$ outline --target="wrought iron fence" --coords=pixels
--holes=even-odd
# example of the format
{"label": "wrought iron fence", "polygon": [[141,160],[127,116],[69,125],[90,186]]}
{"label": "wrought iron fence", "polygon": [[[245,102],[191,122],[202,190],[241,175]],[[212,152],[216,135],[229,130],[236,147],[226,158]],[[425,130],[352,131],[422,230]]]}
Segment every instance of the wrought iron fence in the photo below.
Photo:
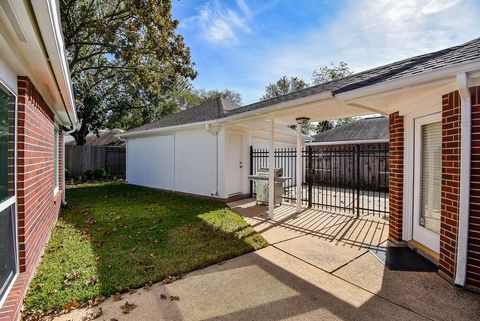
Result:
{"label": "wrought iron fence", "polygon": [[[379,144],[334,145],[324,146],[308,146],[302,150],[302,203],[310,207],[332,210],[339,210],[358,215],[381,214],[388,215],[388,142]],[[284,191],[283,198],[284,202],[296,202],[296,148],[276,148],[275,153],[275,168],[283,168],[283,175],[289,178],[284,183]],[[256,149],[251,146],[250,155],[250,170],[253,175],[259,168],[268,167],[268,149]],[[251,182],[250,189],[253,197],[255,194],[255,183]]]}

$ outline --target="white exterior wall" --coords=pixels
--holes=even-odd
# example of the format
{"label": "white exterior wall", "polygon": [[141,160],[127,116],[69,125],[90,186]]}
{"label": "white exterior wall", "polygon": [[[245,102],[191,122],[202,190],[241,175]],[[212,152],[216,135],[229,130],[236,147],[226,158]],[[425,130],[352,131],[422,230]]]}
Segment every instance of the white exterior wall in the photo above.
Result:
{"label": "white exterior wall", "polygon": [[16,95],[17,95],[17,76],[16,74],[8,65],[3,59],[0,54],[0,83]]}
{"label": "white exterior wall", "polygon": [[[143,137],[127,139],[127,168],[126,173],[127,181],[132,184],[199,195],[215,197],[223,199],[232,195],[228,188],[229,171],[227,161],[226,148],[228,133],[234,133],[242,135],[242,162],[243,166],[242,173],[242,193],[248,194],[250,185],[248,178],[250,171],[250,146],[257,148],[266,148],[268,144],[268,132],[241,130],[222,126],[216,130],[207,131],[205,127],[200,127],[178,130],[174,132]],[[295,137],[281,133],[277,133],[276,147],[295,147]],[[215,132],[218,132],[218,150]]]}
{"label": "white exterior wall", "polygon": [[174,177],[174,156],[173,152],[174,140],[174,134],[161,135],[132,139],[127,140],[127,163],[126,176],[129,183],[144,186],[162,189],[171,190],[175,190]]}
{"label": "white exterior wall", "polygon": [[[216,135],[209,132],[203,127],[181,130],[171,133],[145,137],[127,139],[127,162],[126,177],[128,182],[132,184],[199,195],[224,198],[224,175],[222,170],[218,170],[218,193],[217,190],[217,164]],[[224,151],[219,148],[218,153],[219,157],[218,164],[219,169],[224,167]],[[219,142],[224,141],[222,129],[218,134]]]}
{"label": "white exterior wall", "polygon": [[216,188],[216,136],[210,133],[204,128],[177,131],[175,135],[175,186],[177,191],[201,195],[212,196]]}

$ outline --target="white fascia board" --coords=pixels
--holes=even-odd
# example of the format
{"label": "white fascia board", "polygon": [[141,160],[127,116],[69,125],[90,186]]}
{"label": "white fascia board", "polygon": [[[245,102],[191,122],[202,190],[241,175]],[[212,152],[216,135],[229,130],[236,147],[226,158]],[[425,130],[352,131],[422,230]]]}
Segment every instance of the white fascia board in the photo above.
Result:
{"label": "white fascia board", "polygon": [[321,142],[313,142],[305,144],[308,146],[320,146],[341,145],[362,144],[384,143],[388,143],[390,141],[387,139],[371,139],[369,140],[359,140],[341,141]]}
{"label": "white fascia board", "polygon": [[58,90],[62,100],[62,107],[57,105],[57,109],[63,107],[70,121],[63,119],[63,125],[75,126],[78,120],[75,108],[72,85],[70,77],[70,72],[68,67],[59,17],[58,4],[56,0],[36,0],[31,2],[32,7],[40,29],[41,37],[39,41],[43,41],[48,56],[46,57],[51,67],[54,79],[56,83],[54,87]]}
{"label": "white fascia board", "polygon": [[457,73],[464,72],[475,71],[480,69],[480,58],[473,62],[468,62],[423,73],[399,79],[387,81],[380,83],[341,93],[335,95],[336,98],[344,101],[363,97],[390,91],[400,88],[406,87],[410,87],[442,79],[451,77],[454,82]]}
{"label": "white fascia board", "polygon": [[330,99],[333,97],[330,91],[321,93],[284,102],[252,110],[247,112],[236,114],[222,118],[208,121],[198,122],[174,126],[163,127],[137,131],[129,133],[124,133],[116,136],[120,138],[124,138],[147,135],[165,132],[169,132],[178,130],[217,124],[222,124],[231,122],[235,120],[245,119],[267,114],[269,112],[281,110],[305,104],[321,100]]}

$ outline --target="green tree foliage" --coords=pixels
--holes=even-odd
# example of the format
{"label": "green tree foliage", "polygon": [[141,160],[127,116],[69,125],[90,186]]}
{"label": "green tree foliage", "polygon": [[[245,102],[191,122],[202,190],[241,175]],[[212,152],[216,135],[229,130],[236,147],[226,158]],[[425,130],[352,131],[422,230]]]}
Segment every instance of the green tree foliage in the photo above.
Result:
{"label": "green tree foliage", "polygon": [[[271,83],[265,88],[266,94],[260,99],[263,100],[279,96],[306,88],[310,85],[300,78],[283,76],[275,83]],[[341,62],[336,65],[332,62],[328,65],[326,65],[314,70],[312,76],[314,85],[322,84],[331,81],[340,79],[352,75],[353,73],[345,62]],[[328,130],[351,122],[355,118],[350,117],[344,118],[321,121],[317,123],[311,123],[302,127],[302,131],[306,134],[313,134],[323,132]],[[292,124],[291,128],[295,128],[297,126]]]}
{"label": "green tree foliage", "polygon": [[82,126],[73,135],[79,145],[84,144],[86,135],[91,131],[95,132],[104,127],[109,117],[120,122],[129,122],[140,124],[151,121],[162,115],[170,113],[178,108],[178,100],[183,92],[190,90],[190,81],[197,76],[191,61],[190,52],[182,36],[176,33],[178,21],[171,19],[171,0],[60,0],[60,10],[68,61],[73,82],[77,111]]}
{"label": "green tree foliage", "polygon": [[261,100],[264,100],[276,97],[306,88],[309,85],[304,81],[297,77],[292,77],[288,78],[287,76],[282,76],[277,82],[268,84],[265,89],[266,93],[262,96]]}
{"label": "green tree foliage", "polygon": [[242,103],[242,99],[241,94],[233,90],[226,89],[222,91],[216,90],[212,90],[208,91],[204,89],[194,90],[189,94],[193,97],[188,105],[187,103],[187,108],[195,106],[200,104],[206,101],[214,99],[221,97],[234,103],[240,106]]}
{"label": "green tree foliage", "polygon": [[313,75],[312,76],[313,80],[313,84],[316,85],[326,83],[331,81],[336,80],[352,75],[353,73],[346,62],[340,62],[336,66],[332,61],[330,64],[319,68],[313,71]]}

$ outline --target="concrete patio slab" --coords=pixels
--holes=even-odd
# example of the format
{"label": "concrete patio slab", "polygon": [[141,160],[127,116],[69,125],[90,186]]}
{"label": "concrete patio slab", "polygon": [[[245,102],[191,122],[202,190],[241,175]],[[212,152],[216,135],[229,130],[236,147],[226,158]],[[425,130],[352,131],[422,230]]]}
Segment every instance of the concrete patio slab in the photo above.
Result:
{"label": "concrete patio slab", "polygon": [[424,315],[436,320],[480,320],[480,296],[457,288],[440,277],[437,273],[419,272],[410,272],[390,271],[372,253],[367,253],[333,273],[335,275],[369,291],[414,311],[421,311]]}
{"label": "concrete patio slab", "polygon": [[358,247],[345,246],[340,251],[338,248],[338,242],[329,242],[311,235],[304,236],[283,242],[275,243],[275,247],[305,261],[327,272],[331,272],[346,264],[357,257],[368,251],[364,248]]}
{"label": "concrete patio slab", "polygon": [[[55,320],[81,320],[87,314],[101,307],[104,314],[98,319],[111,320],[232,320],[440,320],[478,320],[480,313],[480,295],[457,289],[435,273],[397,272],[388,271],[380,261],[367,251],[385,241],[389,222],[377,217],[364,217],[359,219],[336,213],[308,210],[296,214],[292,206],[282,206],[275,209],[275,217],[270,220],[265,218],[265,208],[257,206],[248,199],[229,205],[271,242],[272,246],[188,274],[182,279],[170,284],[155,284],[148,290],[141,289],[137,293],[124,295],[121,301],[115,302],[111,297],[96,308],[76,310]],[[138,306],[127,314],[122,314],[121,306],[127,301]]]}
{"label": "concrete patio slab", "polygon": [[[138,293],[124,295],[122,300],[118,302],[109,299],[100,305],[104,313],[100,319],[135,320],[289,320],[428,320],[420,314],[388,301],[295,258],[273,247],[268,248],[230,260],[221,265],[216,265],[191,273],[183,279],[167,285],[153,285],[148,291],[139,289]],[[88,310],[76,310],[55,320],[81,320],[89,311],[96,311],[98,307]],[[127,301],[138,306],[128,314],[122,314],[120,307]],[[178,297],[178,301],[167,298],[172,295]],[[166,295],[167,299],[161,299],[162,294]]]}

